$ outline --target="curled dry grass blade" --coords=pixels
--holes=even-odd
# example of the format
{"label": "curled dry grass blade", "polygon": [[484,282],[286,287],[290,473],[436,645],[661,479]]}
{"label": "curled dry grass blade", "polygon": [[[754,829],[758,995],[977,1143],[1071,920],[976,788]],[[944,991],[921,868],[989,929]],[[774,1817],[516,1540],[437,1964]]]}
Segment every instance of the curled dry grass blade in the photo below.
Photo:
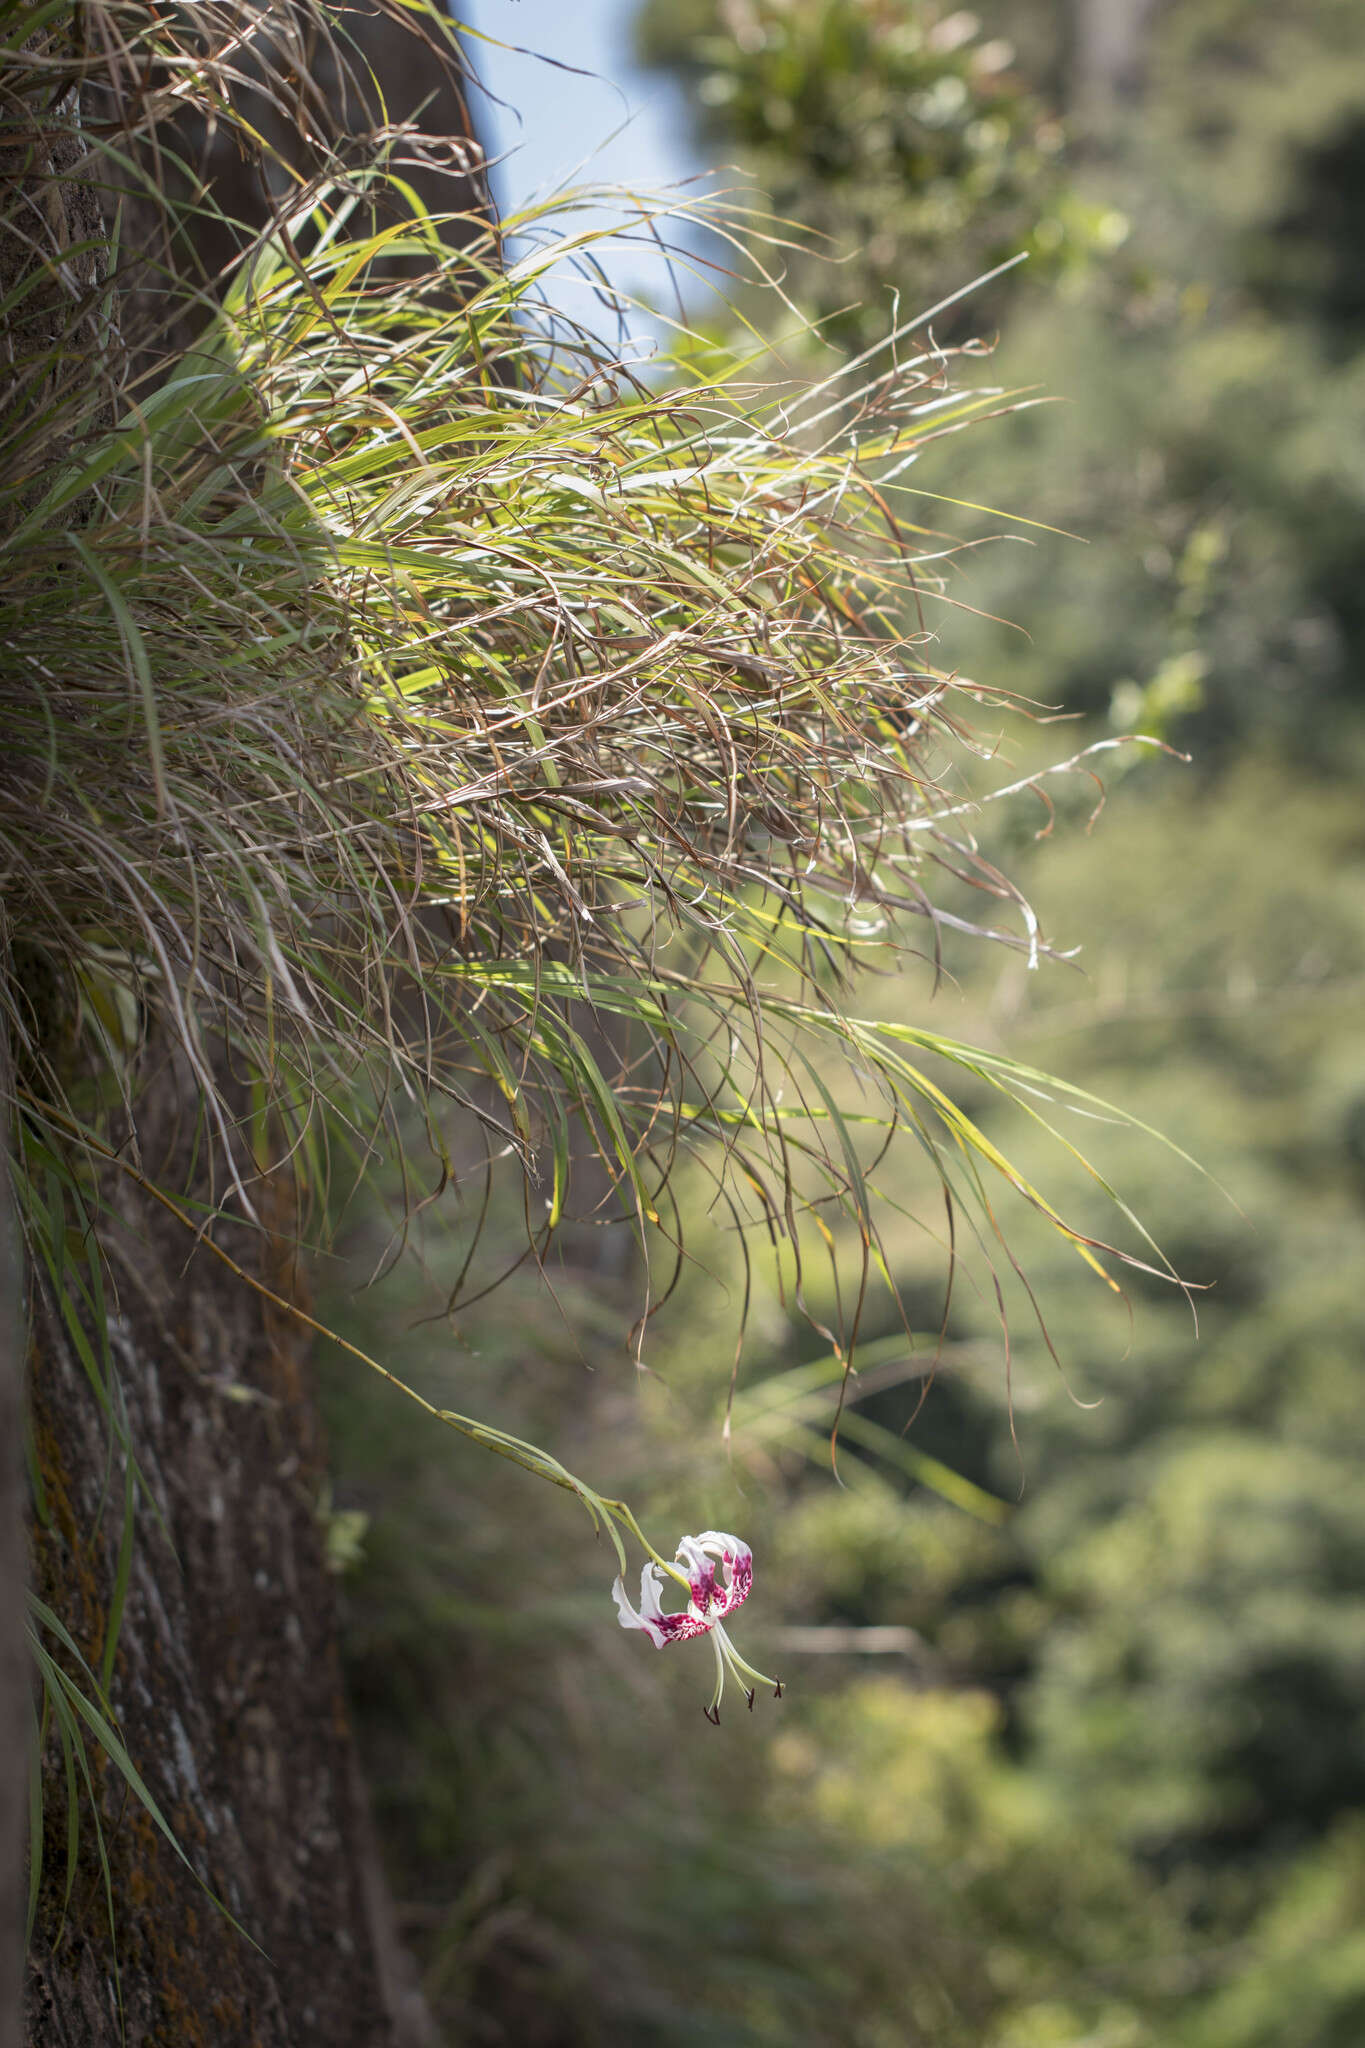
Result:
{"label": "curled dry grass blade", "polygon": [[[539,246],[508,268],[494,227],[426,212],[405,172],[440,147],[414,130],[393,128],[287,168],[276,218],[246,243],[208,325],[169,362],[109,340],[98,377],[71,374],[74,326],[111,304],[107,268],[33,341],[0,463],[6,755],[0,814],[8,963],[4,993],[25,1121],[51,1147],[155,1179],[137,1149],[140,1090],[171,1043],[203,1105],[195,1205],[160,1187],[191,1230],[257,1217],[263,1181],[286,1170],[324,1207],[334,1161],[402,1149],[415,1182],[423,1131],[437,1189],[468,1178],[450,1133],[463,1116],[535,1193],[530,1249],[543,1259],[586,1145],[607,1172],[609,1205],[636,1230],[644,1272],[682,1256],[662,1191],[682,1159],[701,1154],[799,1260],[808,1225],[833,1250],[824,1209],[842,1208],[862,1245],[862,1275],[835,1345],[847,1363],[879,1247],[864,1125],[907,1126],[998,1234],[986,1183],[993,1175],[1098,1264],[1100,1249],[1022,1176],[907,1047],[1010,1090],[1033,1079],[926,1032],[865,1025],[843,1009],[849,978],[914,925],[983,928],[937,898],[964,881],[1021,918],[1015,941],[1039,956],[1032,913],[962,833],[974,716],[994,697],[939,667],[926,608],[944,597],[952,543],[920,523],[910,469],[930,443],[1003,402],[998,392],[953,397],[955,362],[908,326],[878,359],[808,390],[748,383],[742,367],[642,377],[547,297],[547,277],[568,256],[592,264],[591,231],[557,235],[548,209]],[[82,9],[86,41],[73,53],[64,16],[6,57],[9,105],[42,98],[48,122],[97,68],[110,187],[146,176],[150,137],[171,161],[184,106],[248,131],[241,81],[280,110],[287,72],[269,54],[300,14],[344,45],[345,9],[204,8],[185,15],[132,5]],[[876,1084],[857,1120],[839,1111],[827,1078],[831,1056]],[[537,1451],[532,1461],[613,1521],[618,1512]],[[471,1422],[481,1442],[524,1463],[529,1448]],[[647,1276],[645,1314],[667,1289]]]}

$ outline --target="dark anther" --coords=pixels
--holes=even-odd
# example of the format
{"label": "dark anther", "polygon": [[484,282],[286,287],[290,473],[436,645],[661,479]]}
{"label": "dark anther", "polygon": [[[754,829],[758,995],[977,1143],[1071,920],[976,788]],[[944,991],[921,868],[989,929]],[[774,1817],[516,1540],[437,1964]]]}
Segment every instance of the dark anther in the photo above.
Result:
{"label": "dark anther", "polygon": [[774,1682],[774,1697],[780,1700],[783,1696],[783,1683],[779,1680]]}
{"label": "dark anther", "polygon": [[718,1706],[709,1706],[703,1708],[704,1717],[715,1726],[720,1726],[720,1719]]}
{"label": "dark anther", "polygon": [[749,1711],[752,1712],[754,1707],[755,1695],[755,1690],[746,1688],[746,1698]]}

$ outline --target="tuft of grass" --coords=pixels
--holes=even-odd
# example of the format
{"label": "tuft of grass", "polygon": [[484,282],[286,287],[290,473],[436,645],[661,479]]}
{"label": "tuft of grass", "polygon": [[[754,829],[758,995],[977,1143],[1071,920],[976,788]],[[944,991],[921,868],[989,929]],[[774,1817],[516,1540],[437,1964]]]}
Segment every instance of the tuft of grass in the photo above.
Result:
{"label": "tuft of grass", "polygon": [[[930,609],[951,598],[952,541],[925,525],[912,464],[1002,395],[954,391],[955,362],[912,320],[873,355],[811,387],[763,386],[741,359],[639,373],[549,297],[567,261],[593,268],[594,230],[557,231],[551,209],[503,225],[539,239],[508,267],[495,224],[427,211],[405,171],[438,145],[394,126],[289,171],[272,219],[244,243],[214,301],[167,269],[159,290],[193,304],[199,335],[167,356],[118,334],[120,249],[112,226],[89,287],[31,346],[0,469],[7,763],[0,799],[0,861],[10,939],[2,999],[30,1141],[86,1162],[92,1203],[109,1166],[154,1187],[201,1237],[227,1218],[259,1222],[263,1187],[286,1173],[323,1213],[382,1151],[402,1156],[412,1203],[470,1190],[505,1165],[525,1178],[528,1255],[542,1263],[592,1158],[591,1206],[634,1232],[645,1286],[634,1351],[685,1250],[669,1186],[681,1159],[704,1155],[721,1197],[793,1252],[834,1243],[823,1212],[843,1213],[861,1245],[861,1274],[837,1351],[850,1358],[878,1243],[866,1155],[901,1125],[999,1243],[990,1179],[1036,1206],[1094,1264],[1099,1250],[1013,1168],[906,1044],[1012,1091],[1035,1078],[928,1033],[868,1026],[845,1012],[845,991],[863,963],[883,968],[919,922],[1012,936],[941,902],[963,886],[1010,912],[1036,961],[1037,920],[963,832],[976,719],[1005,701],[941,667]],[[34,134],[77,134],[80,104],[116,105],[75,176],[164,203],[154,152],[178,163],[185,106],[251,140],[240,79],[282,107],[289,10],[207,7],[189,17],[123,4],[50,16],[4,57],[10,102],[28,92]],[[197,1102],[193,1187],[171,1186],[141,1149],[141,1104],[169,1060]],[[95,375],[73,373],[71,338],[98,315],[106,344]],[[859,1111],[841,1110],[828,1079],[830,1053],[857,1078]],[[338,48],[346,43],[345,9],[305,9]],[[52,291],[55,255],[15,290]]]}
{"label": "tuft of grass", "polygon": [[[68,1787],[67,1891],[91,1736],[165,1833],[108,1704],[141,1483],[107,1338],[120,1179],[158,1206],[277,1308],[322,1328],[252,1270],[241,1228],[315,1239],[380,1163],[397,1165],[407,1220],[440,1199],[463,1206],[469,1247],[447,1313],[496,1283],[476,1254],[495,1179],[521,1182],[527,1259],[545,1269],[557,1232],[582,1218],[632,1234],[641,1290],[630,1348],[635,1360],[687,1257],[678,1183],[697,1165],[745,1246],[766,1241],[802,1307],[811,1256],[829,1259],[839,1313],[820,1369],[739,1404],[733,1441],[836,1442],[857,1347],[869,1287],[895,1288],[880,1245],[877,1158],[908,1132],[943,1190],[948,1294],[963,1213],[990,1256],[1010,1257],[997,1194],[1028,1203],[1094,1267],[1153,1254],[1098,1244],[1009,1162],[954,1087],[1094,1108],[1030,1071],[912,1024],[869,1024],[849,1004],[860,969],[888,973],[923,940],[937,975],[945,930],[1045,952],[1031,908],[970,838],[984,722],[1021,709],[942,664],[936,629],[951,616],[956,549],[916,468],[932,444],[1012,402],[997,390],[955,388],[963,357],[936,346],[927,314],[813,385],[680,335],[675,359],[640,369],[562,302],[577,287],[601,310],[600,231],[548,205],[506,222],[430,204],[433,174],[470,173],[469,146],[397,121],[327,133],[325,77],[350,105],[377,106],[344,5],[0,0],[0,116],[19,171],[0,210],[0,287],[12,379],[0,437],[0,995],[7,1151],[35,1284],[48,1288],[108,1424],[124,1513],[101,1671],[86,1670],[60,1616],[37,1609],[33,1648]],[[383,1360],[336,1341],[444,1425],[576,1495],[625,1565],[625,1536],[656,1556],[630,1508],[492,1423],[430,1403]],[[231,221],[204,174],[206,139],[240,154],[275,198],[264,222]],[[377,9],[459,63],[452,25],[421,0],[376,0]],[[754,221],[706,202],[725,259],[753,244]],[[953,1493],[954,1477],[880,1438],[866,1447]],[[667,238],[670,202],[636,202],[637,232]]]}
{"label": "tuft of grass", "polygon": [[[17,1080],[9,1108],[21,1215],[117,1433],[103,1353],[102,1269],[111,1177],[125,1176],[265,1293],[221,1239],[224,1225],[267,1226],[283,1179],[307,1236],[383,1156],[400,1161],[408,1212],[448,1195],[480,1215],[495,1173],[522,1178],[526,1256],[543,1267],[557,1230],[578,1211],[633,1232],[642,1284],[633,1355],[687,1255],[674,1179],[698,1159],[745,1241],[763,1234],[792,1269],[797,1303],[811,1250],[834,1263],[840,1326],[826,1333],[846,1384],[870,1285],[893,1287],[878,1236],[875,1157],[902,1130],[917,1140],[946,1196],[949,1288],[959,1210],[1009,1260],[997,1191],[1029,1203],[1094,1267],[1152,1256],[1096,1242],[1009,1162],[954,1094],[953,1075],[1038,1103],[1043,1077],[915,1026],[869,1025],[846,1002],[861,967],[887,972],[925,930],[936,969],[945,928],[1044,952],[1033,911],[969,836],[978,724],[1019,707],[942,666],[936,631],[953,600],[954,542],[926,519],[917,465],[931,445],[1011,401],[995,389],[961,390],[925,314],[822,382],[762,382],[751,361],[708,347],[641,371],[561,304],[566,264],[594,284],[600,233],[545,206],[508,222],[432,210],[417,174],[469,154],[398,122],[328,142],[301,58],[361,78],[345,7],[210,5],[184,11],[114,0],[0,13],[3,102],[44,206],[5,279],[16,379],[0,450],[2,1008]],[[265,225],[223,221],[196,170],[195,136],[231,135],[277,194]],[[617,1542],[635,1518],[537,1448],[444,1409],[438,1418],[576,1493]],[[229,254],[217,278],[177,265],[187,239],[216,224]],[[164,1152],[146,1106],[171,1085],[188,1119]],[[452,29],[415,0],[383,0],[451,53]],[[66,1261],[66,1225],[34,1222],[75,1200],[88,1257]],[[103,226],[76,248],[66,229],[95,194]],[[732,249],[752,224],[712,200],[710,218]],[[471,1251],[448,1310],[490,1283]],[[638,231],[667,234],[668,206],[643,201]],[[531,237],[526,255],[503,262],[503,231]],[[152,209],[161,233],[124,238]]]}

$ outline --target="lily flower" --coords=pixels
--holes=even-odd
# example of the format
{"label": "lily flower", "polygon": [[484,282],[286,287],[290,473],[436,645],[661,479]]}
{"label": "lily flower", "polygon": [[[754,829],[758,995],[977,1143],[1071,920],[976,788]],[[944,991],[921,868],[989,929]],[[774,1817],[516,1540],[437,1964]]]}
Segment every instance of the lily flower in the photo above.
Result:
{"label": "lily flower", "polygon": [[[782,1683],[760,1673],[737,1653],[721,1623],[746,1599],[752,1583],[752,1551],[736,1536],[707,1530],[696,1536],[681,1537],[672,1566],[656,1555],[642,1567],[639,1610],[632,1606],[619,1575],[612,1590],[621,1627],[646,1632],[656,1648],[709,1633],[716,1659],[716,1683],[713,1698],[703,1714],[717,1726],[727,1671],[739,1682],[752,1712],[756,1685],[771,1685],[777,1698],[782,1696]],[[687,1606],[676,1613],[663,1610],[661,1594],[665,1576],[688,1590]]]}

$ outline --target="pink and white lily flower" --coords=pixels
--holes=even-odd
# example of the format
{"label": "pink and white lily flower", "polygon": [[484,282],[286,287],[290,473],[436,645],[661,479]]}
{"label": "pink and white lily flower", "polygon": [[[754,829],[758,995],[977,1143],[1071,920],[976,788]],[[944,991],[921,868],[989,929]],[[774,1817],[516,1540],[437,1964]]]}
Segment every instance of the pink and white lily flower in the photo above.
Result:
{"label": "pink and white lily flower", "polygon": [[[716,1659],[716,1686],[710,1705],[702,1711],[717,1726],[727,1670],[737,1678],[752,1711],[756,1685],[772,1685],[776,1697],[783,1695],[781,1682],[766,1677],[739,1656],[721,1623],[745,1599],[752,1583],[752,1551],[735,1536],[715,1531],[680,1538],[674,1566],[656,1558],[646,1563],[642,1571],[639,1609],[632,1607],[620,1576],[612,1588],[621,1627],[645,1631],[657,1648],[709,1633]],[[687,1607],[671,1614],[662,1608],[661,1590],[665,1575],[688,1590]]]}

